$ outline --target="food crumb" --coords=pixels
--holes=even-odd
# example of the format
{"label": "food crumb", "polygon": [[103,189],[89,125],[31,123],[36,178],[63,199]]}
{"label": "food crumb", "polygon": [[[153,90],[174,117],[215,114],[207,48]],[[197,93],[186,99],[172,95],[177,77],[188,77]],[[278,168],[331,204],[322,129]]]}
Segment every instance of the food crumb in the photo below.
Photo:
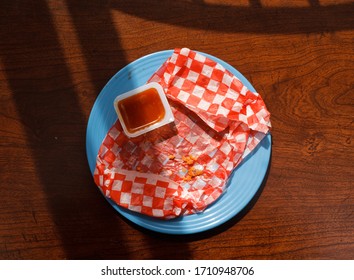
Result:
{"label": "food crumb", "polygon": [[171,154],[167,157],[170,157],[168,158],[172,160],[175,159],[175,155],[173,154]]}
{"label": "food crumb", "polygon": [[193,165],[196,159],[194,156],[190,155],[186,156],[183,156],[182,159],[185,163],[189,165]]}
{"label": "food crumb", "polygon": [[136,169],[137,171],[141,171],[141,167],[139,166],[137,166]]}
{"label": "food crumb", "polygon": [[203,168],[199,168],[194,166],[190,168],[189,167],[188,172],[186,168],[185,171],[187,171],[187,173],[183,178],[184,181],[189,181],[193,179],[195,177],[203,174]]}
{"label": "food crumb", "polygon": [[192,177],[188,175],[184,177],[183,176],[183,181],[189,181],[193,178]]}
{"label": "food crumb", "polygon": [[202,174],[203,174],[203,170],[197,169],[195,167],[191,167],[188,171],[189,176],[193,177],[198,176]]}

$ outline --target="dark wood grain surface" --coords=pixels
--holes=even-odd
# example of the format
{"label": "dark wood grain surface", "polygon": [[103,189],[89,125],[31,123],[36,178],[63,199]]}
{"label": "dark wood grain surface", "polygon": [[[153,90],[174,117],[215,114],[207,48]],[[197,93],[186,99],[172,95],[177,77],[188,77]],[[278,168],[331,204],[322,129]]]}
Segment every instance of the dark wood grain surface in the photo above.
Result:
{"label": "dark wood grain surface", "polygon": [[[0,259],[354,259],[354,123],[354,1],[277,1],[155,0],[107,1],[48,0],[26,1],[13,0],[0,2]],[[214,55],[234,66],[248,79],[263,97],[271,113],[273,142],[271,164],[267,178],[253,203],[240,215],[222,227],[208,233],[185,237],[158,235],[138,228],[121,217],[104,199],[94,184],[87,162],[85,150],[85,132],[90,111],[101,89],[116,72],[127,64],[146,54],[175,47],[187,47]]]}

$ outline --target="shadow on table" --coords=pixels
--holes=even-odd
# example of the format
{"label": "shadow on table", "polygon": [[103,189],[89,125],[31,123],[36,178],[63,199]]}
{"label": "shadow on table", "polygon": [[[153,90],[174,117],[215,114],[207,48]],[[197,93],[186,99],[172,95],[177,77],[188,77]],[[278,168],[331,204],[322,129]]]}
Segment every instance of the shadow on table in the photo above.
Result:
{"label": "shadow on table", "polygon": [[352,30],[354,27],[354,20],[352,14],[354,7],[354,3],[324,5],[320,5],[319,0],[309,0],[307,6],[304,0],[304,7],[295,7],[283,5],[273,6],[263,6],[261,0],[250,0],[248,5],[240,5],[236,0],[234,5],[218,4],[212,4],[199,0],[190,1],[184,0],[140,0],[122,1],[116,0],[111,3],[112,8],[144,19],[188,28],[223,32],[240,33],[285,34],[333,32],[343,30]]}
{"label": "shadow on table", "polygon": [[[67,29],[66,32],[76,32],[89,77],[96,91],[95,96],[80,85],[75,83],[68,59],[76,57],[66,57],[59,36],[66,36],[59,33],[48,2],[43,0],[33,2],[9,1],[0,3],[0,36],[3,40],[0,46],[0,60],[2,72],[11,92],[8,98],[15,103],[19,120],[24,130],[23,136],[18,132],[20,137],[24,137],[33,162],[36,175],[30,178],[39,178],[36,186],[29,178],[16,176],[14,184],[18,184],[18,190],[30,195],[23,200],[22,208],[31,210],[35,217],[32,224],[25,224],[17,233],[25,237],[29,231],[40,236],[49,231],[53,234],[47,237],[60,245],[67,259],[129,259],[131,251],[127,244],[131,239],[122,229],[125,225],[114,213],[109,205],[105,203],[89,171],[85,151],[87,117],[84,110],[92,106],[88,101],[94,99],[108,79],[119,69],[128,64],[118,35],[115,31],[107,1],[67,1],[67,6],[63,8],[58,1],[56,15],[69,13],[73,21],[65,22],[62,26],[69,26],[71,22],[74,30]],[[26,245],[26,256],[36,259],[43,259],[43,254],[36,254],[37,249],[47,245],[35,237],[36,241]],[[182,247],[180,255],[188,257],[187,247]],[[45,193],[46,204],[36,199]],[[44,217],[51,219],[42,221],[37,217]],[[51,252],[51,245],[45,250]],[[22,251],[14,247],[14,252]]]}
{"label": "shadow on table", "polygon": [[[85,156],[85,136],[87,120],[80,104],[79,95],[85,99],[94,99],[104,85],[113,74],[128,63],[119,35],[114,27],[111,10],[115,9],[124,13],[150,20],[188,28],[201,29],[235,33],[240,32],[273,34],[280,33],[296,33],[327,32],[353,29],[353,3],[338,5],[320,6],[317,1],[309,1],[311,8],[262,7],[261,1],[250,1],[250,6],[239,7],[216,4],[207,4],[202,1],[137,1],[79,1],[69,0],[60,2],[68,9],[74,29],[69,31],[76,33],[90,79],[96,92],[94,96],[85,96],[85,89],[80,90],[80,86],[74,83],[71,71],[66,60],[48,2],[44,0],[37,1],[4,1],[0,4],[1,10],[1,28],[2,48],[8,48],[1,54],[1,62],[4,67],[4,74],[9,84],[33,159],[53,219],[68,259],[81,259],[130,258],[131,253],[125,242],[129,239],[122,230],[121,223],[108,205],[102,206],[103,200],[93,182]],[[265,185],[266,179],[250,204],[229,222],[209,232],[188,236],[169,236],[156,234],[140,229],[147,234],[146,240],[151,251],[156,249],[152,244],[162,239],[166,245],[178,243],[178,258],[191,258],[188,242],[212,236],[226,230],[241,220],[257,201]],[[153,257],[167,256],[161,246],[156,253],[151,253]],[[62,7],[59,3],[57,14],[60,15]],[[92,106],[92,103],[86,102],[85,106]],[[12,52],[8,46],[13,46]]]}

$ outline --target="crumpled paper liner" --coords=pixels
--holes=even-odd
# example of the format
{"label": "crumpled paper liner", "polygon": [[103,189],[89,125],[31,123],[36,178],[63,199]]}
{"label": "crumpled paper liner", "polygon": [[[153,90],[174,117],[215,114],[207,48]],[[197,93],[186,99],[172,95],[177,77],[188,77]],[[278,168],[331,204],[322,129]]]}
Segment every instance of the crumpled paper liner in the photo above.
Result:
{"label": "crumpled paper liner", "polygon": [[249,91],[240,80],[218,63],[196,52],[184,48],[175,50],[173,54],[152,76],[148,82],[157,82],[162,85],[170,102],[175,119],[175,123],[137,138],[128,139],[123,132],[119,120],[111,127],[100,148],[97,157],[94,179],[103,194],[121,206],[146,215],[166,219],[202,211],[225,191],[225,185],[230,174],[246,155],[252,151],[270,129],[270,115],[260,95]]}

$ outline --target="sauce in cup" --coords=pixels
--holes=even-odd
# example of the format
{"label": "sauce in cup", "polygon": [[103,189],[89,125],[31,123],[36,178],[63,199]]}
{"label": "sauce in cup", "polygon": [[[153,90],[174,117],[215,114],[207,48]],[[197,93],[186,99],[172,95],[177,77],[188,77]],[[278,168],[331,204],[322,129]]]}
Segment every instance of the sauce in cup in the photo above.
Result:
{"label": "sauce in cup", "polygon": [[114,102],[114,106],[121,124],[125,133],[129,137],[135,137],[174,121],[174,118],[170,107],[162,87],[160,84],[153,82],[117,96]]}
{"label": "sauce in cup", "polygon": [[157,90],[154,88],[150,88],[138,94],[136,94],[129,97],[118,102],[118,108],[120,112],[127,129],[131,134],[139,130],[156,123],[160,121],[164,118],[165,114],[165,109]]}

